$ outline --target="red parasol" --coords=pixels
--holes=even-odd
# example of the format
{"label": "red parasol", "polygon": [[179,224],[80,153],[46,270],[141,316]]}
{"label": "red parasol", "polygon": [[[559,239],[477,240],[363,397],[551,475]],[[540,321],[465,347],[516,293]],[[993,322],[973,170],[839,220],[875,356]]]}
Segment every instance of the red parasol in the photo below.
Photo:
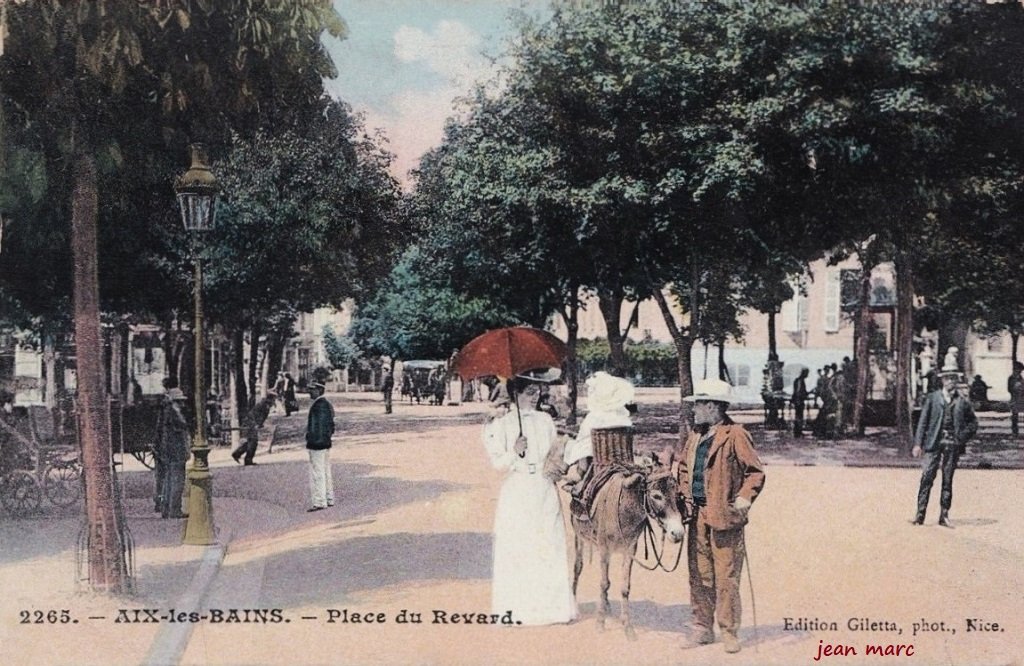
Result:
{"label": "red parasol", "polygon": [[504,378],[510,378],[527,371],[542,368],[559,368],[567,354],[566,344],[550,333],[539,329],[524,327],[513,327],[492,330],[478,336],[465,345],[455,359],[455,371],[466,381],[482,376],[493,375]]}

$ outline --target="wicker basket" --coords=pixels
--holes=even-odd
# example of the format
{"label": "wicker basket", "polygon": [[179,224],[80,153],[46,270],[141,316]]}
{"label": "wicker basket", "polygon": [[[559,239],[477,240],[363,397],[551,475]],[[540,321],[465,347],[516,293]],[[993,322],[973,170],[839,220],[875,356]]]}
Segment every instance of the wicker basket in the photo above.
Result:
{"label": "wicker basket", "polygon": [[591,433],[595,463],[600,465],[616,462],[633,463],[633,427],[620,427],[594,429]]}

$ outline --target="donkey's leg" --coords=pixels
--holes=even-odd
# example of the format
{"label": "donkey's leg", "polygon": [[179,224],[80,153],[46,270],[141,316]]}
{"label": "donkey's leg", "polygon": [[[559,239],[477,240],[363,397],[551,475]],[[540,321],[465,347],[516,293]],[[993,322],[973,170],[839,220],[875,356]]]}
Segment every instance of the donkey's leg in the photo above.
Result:
{"label": "donkey's leg", "polygon": [[578,583],[583,567],[583,553],[584,541],[579,532],[579,526],[573,521],[574,533],[574,571],[572,588],[574,599],[577,599],[577,591]]}
{"label": "donkey's leg", "polygon": [[610,605],[608,599],[608,594],[610,586],[609,570],[610,564],[611,550],[606,543],[598,546],[600,553],[600,566],[601,572],[600,593],[598,615],[598,627],[603,630],[605,625],[605,619],[610,610]]}
{"label": "donkey's leg", "polygon": [[637,547],[637,541],[633,540],[630,544],[624,546],[623,550],[622,577],[622,596],[621,619],[627,638],[631,640],[636,640],[636,634],[631,622],[629,603],[629,599],[631,587],[631,573],[633,562]]}

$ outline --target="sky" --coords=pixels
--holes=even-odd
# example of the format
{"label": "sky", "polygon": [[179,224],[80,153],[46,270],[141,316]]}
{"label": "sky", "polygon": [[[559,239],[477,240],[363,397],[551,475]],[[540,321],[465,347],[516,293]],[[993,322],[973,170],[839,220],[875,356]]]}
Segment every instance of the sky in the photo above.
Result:
{"label": "sky", "polygon": [[343,41],[327,37],[324,41],[339,71],[338,78],[325,82],[330,95],[350,104],[356,112],[364,114],[368,131],[382,128],[389,141],[388,149],[396,155],[392,172],[406,187],[409,183],[408,171],[416,167],[421,154],[441,142],[445,120],[455,112],[454,101],[472,90],[474,82],[487,80],[495,74],[493,58],[501,55],[513,28],[509,13],[520,8],[534,15],[546,10],[545,0],[335,0],[334,5],[349,27],[349,34]]}

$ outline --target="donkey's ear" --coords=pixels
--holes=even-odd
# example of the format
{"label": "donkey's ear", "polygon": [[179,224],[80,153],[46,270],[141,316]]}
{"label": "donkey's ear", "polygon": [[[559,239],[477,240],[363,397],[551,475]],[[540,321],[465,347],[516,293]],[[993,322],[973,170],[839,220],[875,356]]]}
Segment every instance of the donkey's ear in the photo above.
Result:
{"label": "donkey's ear", "polygon": [[637,473],[629,476],[623,482],[623,488],[631,488],[635,486],[640,482],[643,477],[642,474]]}

